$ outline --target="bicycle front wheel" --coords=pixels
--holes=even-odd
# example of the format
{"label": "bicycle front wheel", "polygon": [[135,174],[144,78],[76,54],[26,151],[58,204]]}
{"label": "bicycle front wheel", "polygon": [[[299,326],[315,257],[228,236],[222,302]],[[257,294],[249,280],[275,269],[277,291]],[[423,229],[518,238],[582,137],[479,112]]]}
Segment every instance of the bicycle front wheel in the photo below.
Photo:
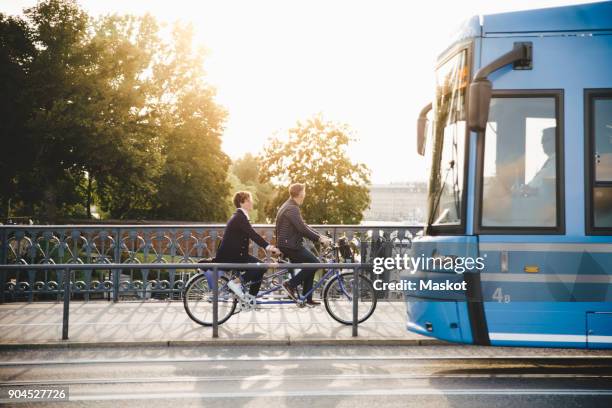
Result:
{"label": "bicycle front wheel", "polygon": [[[351,325],[353,321],[353,288],[354,276],[353,272],[343,272],[338,276],[329,281],[326,285],[323,294],[324,303],[327,311],[332,318],[341,323],[347,325]],[[359,275],[358,318],[358,322],[361,323],[367,320],[373,313],[377,304],[377,300],[372,283],[367,277]]]}
{"label": "bicycle front wheel", "polygon": [[[212,326],[213,322],[213,289],[205,274],[200,274],[189,282],[185,288],[183,300],[185,309],[188,315],[191,319],[199,324],[206,326]],[[219,295],[218,296],[218,324],[221,324],[228,320],[233,314],[237,304],[237,300],[231,291],[227,286],[228,280],[226,277],[220,276],[218,280]]]}

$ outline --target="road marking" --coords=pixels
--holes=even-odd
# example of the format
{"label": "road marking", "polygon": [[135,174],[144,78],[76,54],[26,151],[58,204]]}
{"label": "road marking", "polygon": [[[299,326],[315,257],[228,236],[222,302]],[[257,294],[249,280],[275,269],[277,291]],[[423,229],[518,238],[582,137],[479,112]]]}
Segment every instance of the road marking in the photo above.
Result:
{"label": "road marking", "polygon": [[109,364],[124,363],[147,363],[151,364],[160,363],[237,362],[261,361],[270,362],[337,361],[393,361],[458,360],[541,360],[559,359],[564,360],[583,360],[612,359],[612,355],[584,355],[580,356],[558,355],[532,356],[509,355],[485,356],[480,355],[472,356],[459,355],[451,356],[425,356],[421,355],[409,356],[294,356],[282,357],[269,356],[249,357],[245,356],[227,357],[181,358],[170,358],[148,359],[141,358],[121,359],[89,359],[67,360],[46,360],[12,361],[0,362],[0,366],[11,367],[45,365]]}
{"label": "road marking", "polygon": [[[110,322],[106,323],[92,322],[70,322],[70,327],[77,326],[85,326],[89,325],[96,326],[146,326],[168,324],[172,326],[168,329],[173,329],[185,326],[201,327],[196,322],[177,323],[174,321],[161,322]],[[325,325],[337,327],[337,322],[331,320],[326,322],[227,322],[223,323],[223,327],[230,326],[325,326]],[[39,326],[62,326],[62,321],[54,323],[0,323],[0,327]],[[379,321],[373,320],[368,322],[370,326],[374,324],[383,325],[390,325],[394,324],[403,325],[406,321]]]}
{"label": "road marking", "polygon": [[291,381],[296,380],[300,381],[327,380],[392,380],[397,379],[401,380],[441,378],[458,379],[475,379],[506,378],[539,379],[543,378],[550,379],[575,379],[579,378],[586,379],[601,379],[612,378],[612,375],[572,374],[562,374],[552,373],[550,374],[351,374],[329,375],[263,375],[241,376],[195,376],[143,378],[128,377],[124,378],[106,378],[54,380],[20,380],[0,382],[0,387],[25,386],[34,386],[38,385],[53,386],[91,384],[115,384],[138,383],[174,383],[239,381],[244,382],[273,381]]}
{"label": "road marking", "polygon": [[[362,390],[311,390],[289,391],[240,391],[224,393],[190,392],[162,393],[124,394],[106,394],[80,395],[70,394],[69,401],[109,401],[132,400],[155,400],[178,399],[211,399],[220,398],[225,399],[267,397],[292,397],[309,396],[313,397],[336,396],[393,396],[416,395],[452,396],[497,395],[506,395],[510,396],[525,395],[590,396],[612,396],[612,390],[604,389],[502,389],[448,389],[444,390],[424,388],[414,388],[410,389],[384,389]],[[0,402],[5,403],[12,402],[3,398]]]}

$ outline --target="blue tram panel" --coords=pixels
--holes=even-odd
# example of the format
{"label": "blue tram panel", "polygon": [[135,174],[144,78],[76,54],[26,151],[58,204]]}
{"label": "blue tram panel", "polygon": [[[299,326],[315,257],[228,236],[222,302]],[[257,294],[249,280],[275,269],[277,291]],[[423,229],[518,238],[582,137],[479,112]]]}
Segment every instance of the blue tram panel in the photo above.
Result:
{"label": "blue tram panel", "polygon": [[[413,239],[412,256],[454,257],[477,256],[486,258],[484,269],[462,274],[469,287],[467,293],[440,292],[434,295],[406,290],[407,330],[459,343],[510,346],[612,348],[612,73],[612,1],[583,5],[498,14],[469,19],[458,34],[455,42],[440,56],[436,71],[437,85],[423,151],[430,164],[428,224],[422,237]],[[482,94],[469,91],[478,81],[489,82],[490,90],[484,126],[474,125],[482,114]],[[453,271],[424,270],[406,278],[445,279]]]}
{"label": "blue tram panel", "polygon": [[587,345],[592,348],[612,348],[612,343],[609,338],[612,337],[612,312],[589,312],[587,315]]}

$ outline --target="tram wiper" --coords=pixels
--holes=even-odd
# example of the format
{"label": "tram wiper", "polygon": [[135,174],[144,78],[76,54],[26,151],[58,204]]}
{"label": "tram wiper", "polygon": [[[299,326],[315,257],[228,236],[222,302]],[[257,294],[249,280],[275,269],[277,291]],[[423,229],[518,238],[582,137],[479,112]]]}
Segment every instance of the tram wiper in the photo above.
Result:
{"label": "tram wiper", "polygon": [[455,161],[451,160],[447,169],[445,173],[441,188],[438,191],[434,201],[434,206],[429,216],[427,227],[431,227],[434,222],[434,217],[438,209],[442,194],[446,185],[446,181],[450,172],[454,169]]}

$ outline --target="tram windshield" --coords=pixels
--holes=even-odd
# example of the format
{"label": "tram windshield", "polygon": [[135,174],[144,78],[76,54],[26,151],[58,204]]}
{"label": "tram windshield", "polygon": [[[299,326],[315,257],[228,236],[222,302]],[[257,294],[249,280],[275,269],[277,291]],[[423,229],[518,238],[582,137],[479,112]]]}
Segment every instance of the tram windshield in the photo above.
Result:
{"label": "tram windshield", "polygon": [[468,80],[468,63],[467,50],[462,50],[439,67],[436,72],[436,93],[433,105],[433,133],[430,140],[427,144],[426,156],[429,160],[428,225],[457,225],[461,224],[464,164],[465,153],[466,113],[465,99]]}

